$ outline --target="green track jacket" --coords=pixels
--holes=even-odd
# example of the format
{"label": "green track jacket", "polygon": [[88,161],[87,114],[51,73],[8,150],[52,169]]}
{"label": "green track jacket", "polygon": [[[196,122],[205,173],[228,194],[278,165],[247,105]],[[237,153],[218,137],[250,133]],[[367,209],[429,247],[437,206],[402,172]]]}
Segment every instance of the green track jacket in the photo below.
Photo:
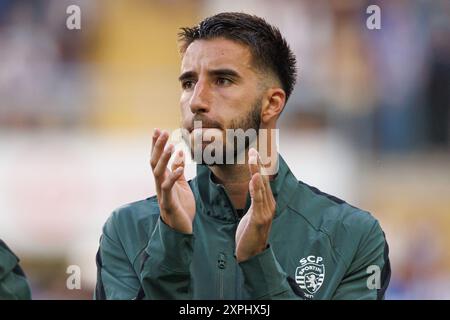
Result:
{"label": "green track jacket", "polygon": [[31,299],[31,294],[29,286],[24,273],[18,264],[19,260],[16,256],[1,239],[0,241],[0,300],[24,300]]}
{"label": "green track jacket", "polygon": [[[387,242],[378,221],[370,214],[298,181],[280,155],[278,175],[270,184],[277,203],[275,216],[270,233],[268,249],[242,263],[237,263],[235,256],[235,234],[239,218],[223,186],[212,182],[210,168],[198,164],[196,177],[189,182],[196,201],[196,212],[192,235],[179,233],[160,220],[157,198],[153,197],[126,205],[114,211],[104,226],[97,258],[97,284],[94,298],[99,299],[336,299],[383,299],[390,279],[390,267]],[[248,196],[246,211],[251,202]]]}

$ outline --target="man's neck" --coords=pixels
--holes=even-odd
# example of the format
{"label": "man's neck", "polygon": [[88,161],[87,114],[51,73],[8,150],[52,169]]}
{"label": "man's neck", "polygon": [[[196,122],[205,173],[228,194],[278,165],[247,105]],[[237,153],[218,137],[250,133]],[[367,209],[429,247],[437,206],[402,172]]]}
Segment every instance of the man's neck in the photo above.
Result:
{"label": "man's neck", "polygon": [[241,209],[245,208],[249,184],[251,177],[248,165],[244,164],[240,165],[219,165],[211,166],[210,169],[212,172],[214,181],[223,185],[235,209]]}
{"label": "man's neck", "polygon": [[[244,209],[246,205],[247,195],[249,191],[249,183],[251,179],[250,171],[248,165],[248,157],[245,155],[245,164],[228,164],[211,166],[209,167],[213,174],[215,182],[223,185],[235,209]],[[266,138],[267,140],[263,142],[266,146],[266,150],[273,150],[267,154],[275,156],[275,164],[278,160],[278,153],[274,151],[277,150],[276,145],[276,139],[273,139],[271,131]],[[275,128],[275,124],[271,125],[260,127],[265,130],[272,130]],[[275,178],[272,175],[270,179]],[[249,152],[246,149],[246,154]],[[262,142],[259,140],[258,144]]]}

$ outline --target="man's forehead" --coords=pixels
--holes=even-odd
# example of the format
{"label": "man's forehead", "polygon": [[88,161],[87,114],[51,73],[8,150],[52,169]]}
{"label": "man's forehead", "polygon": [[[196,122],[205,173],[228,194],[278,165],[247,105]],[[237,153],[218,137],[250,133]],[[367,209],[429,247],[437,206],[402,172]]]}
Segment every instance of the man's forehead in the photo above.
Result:
{"label": "man's forehead", "polygon": [[231,40],[220,38],[208,40],[197,40],[190,44],[183,56],[181,67],[182,72],[193,70],[200,68],[226,68],[250,69],[252,56],[248,47],[244,45]]}

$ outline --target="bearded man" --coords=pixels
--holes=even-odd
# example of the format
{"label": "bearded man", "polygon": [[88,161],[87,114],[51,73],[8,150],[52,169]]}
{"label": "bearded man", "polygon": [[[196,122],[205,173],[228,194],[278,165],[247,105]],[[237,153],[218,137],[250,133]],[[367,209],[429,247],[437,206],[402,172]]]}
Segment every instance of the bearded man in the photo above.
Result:
{"label": "bearded man", "polygon": [[[174,146],[168,142],[170,133],[158,129],[154,131],[150,163],[155,178],[156,196],[126,205],[113,212],[104,227],[97,256],[98,275],[95,298],[102,299],[382,299],[390,279],[390,268],[387,243],[378,221],[369,214],[298,180],[291,172],[276,148],[276,141],[271,133],[277,129],[277,122],[293,89],[296,78],[296,59],[279,30],[258,17],[242,13],[222,13],[207,18],[192,28],[182,28],[180,33],[181,73],[179,78],[182,89],[180,103],[184,136],[197,163],[197,177],[187,182],[184,175],[185,155],[182,151],[174,152]],[[257,133],[239,148],[235,146],[236,139],[229,139],[227,132],[240,129],[244,133],[252,130]],[[212,152],[205,152],[213,142],[216,147]],[[195,148],[202,152],[196,156]]]}

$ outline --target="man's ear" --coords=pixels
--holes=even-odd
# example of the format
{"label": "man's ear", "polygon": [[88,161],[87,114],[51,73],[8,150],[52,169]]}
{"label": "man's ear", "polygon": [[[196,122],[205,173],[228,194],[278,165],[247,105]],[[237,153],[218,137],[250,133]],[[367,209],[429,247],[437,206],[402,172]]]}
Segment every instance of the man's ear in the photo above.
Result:
{"label": "man's ear", "polygon": [[283,109],[285,105],[286,97],[284,90],[278,87],[274,87],[268,89],[266,93],[263,105],[261,118],[263,123],[267,123],[274,120],[277,120]]}

